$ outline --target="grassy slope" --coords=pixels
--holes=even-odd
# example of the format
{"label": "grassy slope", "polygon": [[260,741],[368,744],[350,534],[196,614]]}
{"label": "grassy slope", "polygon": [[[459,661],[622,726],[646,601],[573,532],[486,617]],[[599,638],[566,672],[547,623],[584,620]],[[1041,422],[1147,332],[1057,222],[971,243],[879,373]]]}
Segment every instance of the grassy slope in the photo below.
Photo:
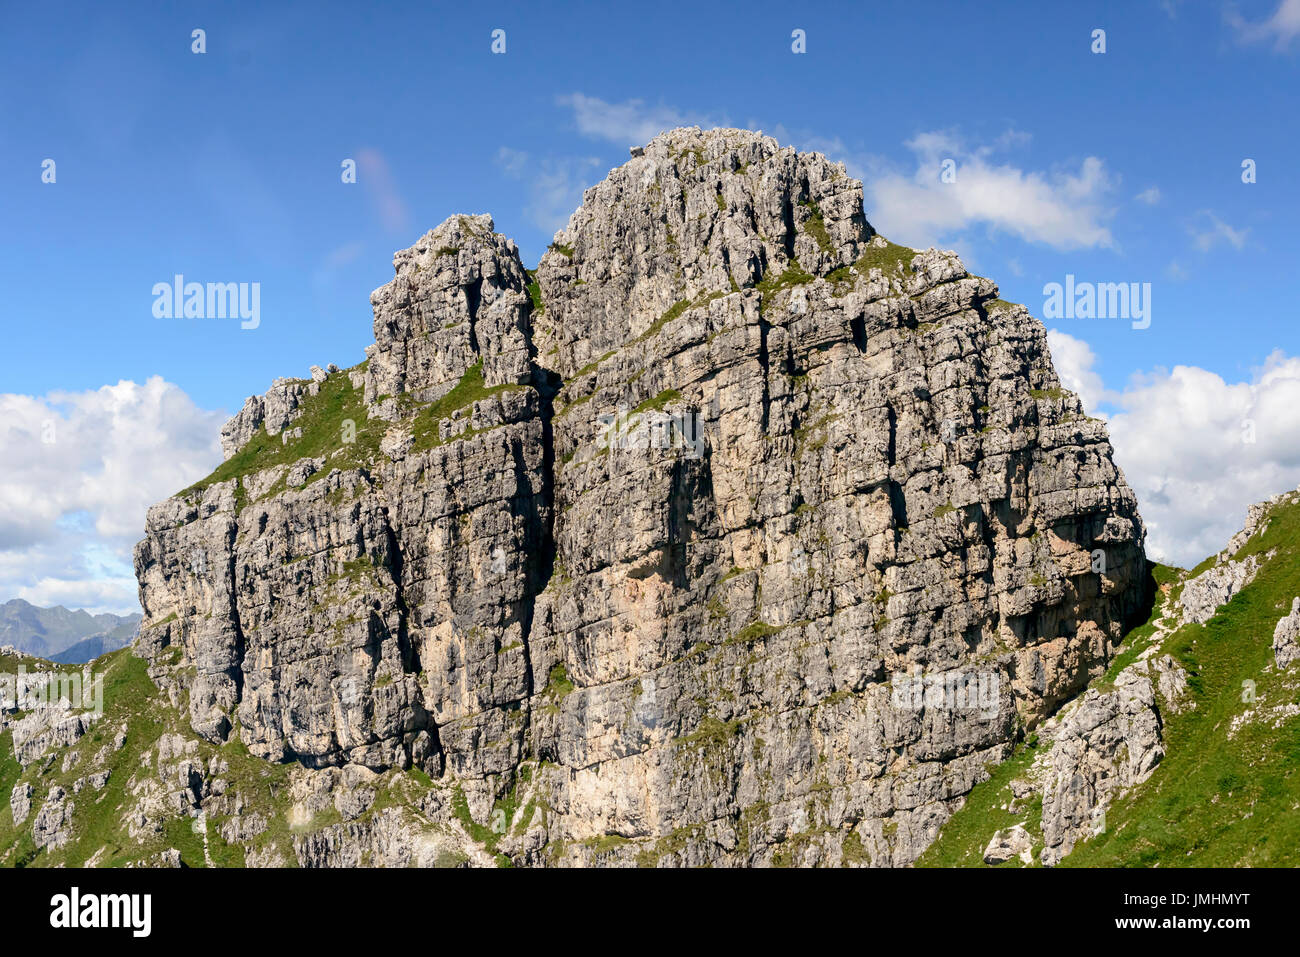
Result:
{"label": "grassy slope", "polygon": [[[325,476],[332,467],[348,468],[363,464],[376,455],[386,422],[367,418],[362,389],[353,387],[347,371],[332,373],[322,384],[316,396],[302,395],[299,414],[290,424],[289,429],[302,428],[302,438],[286,440],[282,435],[270,436],[263,425],[237,453],[217,467],[211,474],[180,493],[186,495],[198,492],[214,484],[280,465],[288,465],[307,457],[327,457],[327,467],[314,475],[313,480]],[[355,442],[344,442],[348,432],[344,427],[349,420],[355,430]]]}
{"label": "grassy slope", "polygon": [[[1251,721],[1229,738],[1232,719],[1254,707],[1263,709],[1300,701],[1296,669],[1281,673],[1272,668],[1272,636],[1277,620],[1289,612],[1292,598],[1300,593],[1300,507],[1299,503],[1275,507],[1267,532],[1250,540],[1237,557],[1278,549],[1254,580],[1205,625],[1186,626],[1168,638],[1164,648],[1187,668],[1197,708],[1165,717],[1166,757],[1150,780],[1107,811],[1108,829],[1064,859],[1067,866],[1294,866],[1300,859],[1300,720],[1292,718],[1275,729],[1272,721]],[[1257,704],[1243,702],[1243,682],[1255,681]]]}
{"label": "grassy slope", "polygon": [[[383,420],[368,418],[362,388],[353,386],[347,369],[327,376],[316,396],[302,395],[299,412],[289,426],[289,431],[301,428],[301,438],[285,439],[283,435],[270,436],[263,425],[238,452],[203,479],[178,494],[187,497],[214,484],[308,458],[326,457],[325,467],[307,479],[306,485],[325,477],[334,468],[346,469],[364,466],[376,459],[384,432],[393,424]],[[447,395],[434,402],[421,405],[401,396],[415,440],[415,451],[440,446],[439,423],[462,409],[499,392],[523,387],[510,385],[489,387],[484,384],[481,360],[469,369]],[[237,491],[239,506],[246,504],[242,487]],[[283,490],[283,479],[266,494]]]}
{"label": "grassy slope", "polygon": [[[173,808],[166,813],[159,830],[148,827],[135,839],[130,834],[125,812],[137,802],[132,793],[145,781],[163,789],[155,766],[158,744],[162,734],[179,734],[187,740],[196,740],[186,723],[183,707],[175,710],[149,679],[145,662],[124,649],[102,657],[94,663],[94,673],[104,675],[104,716],[85,736],[69,748],[52,751],[53,760],[37,762],[23,770],[13,757],[10,731],[0,734],[0,796],[7,798],[18,781],[30,782],[35,790],[31,814],[16,828],[6,805],[0,805],[0,867],[82,866],[98,854],[97,865],[110,867],[152,858],[170,847],[179,850],[185,866],[236,866],[245,865],[244,847],[225,843],[219,831],[224,819],[215,817],[198,824]],[[237,739],[219,747],[200,741],[192,760],[208,763],[215,755],[229,767],[219,777],[241,796],[246,812],[264,815],[269,827],[249,843],[257,849],[275,846],[288,866],[295,865],[292,838],[336,823],[340,818],[333,809],[308,821],[291,820],[290,775],[293,765],[272,763],[253,757]],[[64,786],[74,806],[70,841],[59,847],[36,851],[31,838],[32,822],[51,786]],[[416,813],[432,782],[418,774],[393,770],[379,778],[376,802],[359,820],[400,804]],[[105,768],[112,772],[102,792],[87,786],[78,794],[71,793],[74,781]],[[119,750],[113,749],[114,737],[125,726],[127,743]],[[203,825],[207,827],[208,857],[204,853]],[[164,789],[175,790],[178,784],[169,777]],[[74,755],[67,771],[63,771],[64,757]],[[102,752],[106,756],[102,766],[93,759]]]}
{"label": "grassy slope", "polygon": [[[1300,858],[1300,719],[1251,721],[1229,738],[1232,719],[1250,710],[1300,703],[1300,675],[1295,667],[1282,674],[1271,668],[1273,628],[1300,592],[1300,506],[1300,502],[1275,506],[1266,533],[1253,537],[1234,558],[1277,550],[1254,580],[1205,625],[1185,625],[1165,640],[1164,649],[1186,667],[1196,707],[1177,714],[1162,712],[1167,755],[1146,783],[1115,802],[1106,812],[1107,830],[1076,847],[1060,866],[1295,866]],[[1012,815],[1001,809],[1010,799],[1009,782],[1028,766],[1030,748],[1023,744],[1009,762],[992,770],[992,778],[978,786],[918,863],[922,866],[982,866],[982,849],[995,830],[1028,817],[1027,828],[1034,834],[1041,805]],[[1101,684],[1108,682],[1148,644],[1154,628],[1150,622],[1130,632]],[[1255,681],[1257,704],[1243,702],[1243,682]],[[1172,585],[1170,596],[1181,590],[1164,569],[1156,580]]]}

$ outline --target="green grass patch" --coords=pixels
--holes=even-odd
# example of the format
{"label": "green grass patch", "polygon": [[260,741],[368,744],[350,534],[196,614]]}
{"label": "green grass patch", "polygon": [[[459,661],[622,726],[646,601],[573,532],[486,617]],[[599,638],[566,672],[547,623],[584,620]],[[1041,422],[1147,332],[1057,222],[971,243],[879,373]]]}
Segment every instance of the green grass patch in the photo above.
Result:
{"label": "green grass patch", "polygon": [[817,243],[823,253],[832,254],[834,250],[833,245],[825,225],[823,214],[816,203],[802,201],[799,205],[809,210],[809,215],[804,224],[804,229]]}
{"label": "green grass patch", "polygon": [[[1028,770],[1039,747],[1035,738],[1018,747],[1012,757],[991,769],[990,777],[973,788],[962,807],[944,825],[939,837],[916,862],[917,867],[960,867],[983,866],[983,851],[996,830],[1024,821],[1027,829],[1034,835],[1032,807],[1020,807],[1015,814],[1005,810],[1002,805],[1009,805],[1012,798],[1010,783]],[[1007,866],[1019,866],[1019,862],[1011,861]]]}
{"label": "green grass patch", "polygon": [[676,302],[671,306],[642,333],[632,341],[632,345],[641,342],[656,334],[665,326],[691,308],[701,308],[716,299],[721,298],[726,294],[715,291],[701,293],[692,300],[683,299]]}
{"label": "green grass patch", "polygon": [[654,396],[643,401],[631,411],[630,416],[650,411],[662,411],[669,403],[679,401],[682,397],[679,391],[671,389],[667,389]]}
{"label": "green grass patch", "polygon": [[543,300],[539,282],[536,277],[536,270],[526,270],[528,281],[527,289],[532,305],[533,312],[538,315],[544,314],[545,310],[545,305]]}
{"label": "green grass patch", "polygon": [[593,371],[602,363],[614,355],[614,350],[606,353],[597,359],[585,365],[574,373],[573,378],[579,378]]}
{"label": "green grass patch", "polygon": [[814,277],[801,268],[797,259],[792,257],[786,269],[778,275],[770,270],[754,288],[763,296],[760,307],[779,291],[813,281]]}
{"label": "green grass patch", "polygon": [[870,270],[878,268],[887,276],[898,274],[905,276],[910,275],[910,266],[917,252],[913,249],[886,241],[884,246],[870,245],[855,264],[858,271],[865,276],[869,274]]}
{"label": "green grass patch", "polygon": [[[190,498],[219,483],[246,476],[280,465],[290,465],[304,458],[326,457],[326,466],[307,479],[307,485],[325,476],[335,467],[346,469],[368,464],[376,455],[386,422],[367,419],[363,388],[353,388],[348,369],[331,374],[321,384],[317,396],[301,396],[298,416],[288,425],[288,430],[301,429],[301,438],[285,440],[284,435],[269,436],[263,425],[244,447],[219,466],[208,476],[179,493],[181,497]],[[237,509],[249,504],[242,482],[236,491]]]}
{"label": "green grass patch", "polygon": [[567,668],[563,662],[559,662],[551,668],[548,677],[548,682],[544,692],[546,696],[556,699],[562,698],[573,692],[576,687],[567,674]]}
{"label": "green grass patch", "polygon": [[[465,372],[452,390],[439,399],[420,408],[412,423],[413,444],[412,451],[424,451],[444,444],[439,431],[439,424],[457,412],[493,395],[523,387],[511,384],[488,386],[484,382],[482,358]],[[468,433],[455,438],[468,437]]]}

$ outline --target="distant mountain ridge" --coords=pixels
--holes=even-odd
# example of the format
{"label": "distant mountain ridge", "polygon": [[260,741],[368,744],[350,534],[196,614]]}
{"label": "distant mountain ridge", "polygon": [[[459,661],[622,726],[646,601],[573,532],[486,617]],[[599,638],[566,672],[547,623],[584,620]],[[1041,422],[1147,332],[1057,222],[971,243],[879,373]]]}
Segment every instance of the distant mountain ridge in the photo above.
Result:
{"label": "distant mountain ridge", "polygon": [[94,615],[82,609],[72,610],[60,605],[46,608],[36,606],[22,599],[13,599],[0,605],[0,645],[10,645],[26,654],[67,663],[80,663],[130,644],[142,618],[141,614],[119,615],[108,613]]}

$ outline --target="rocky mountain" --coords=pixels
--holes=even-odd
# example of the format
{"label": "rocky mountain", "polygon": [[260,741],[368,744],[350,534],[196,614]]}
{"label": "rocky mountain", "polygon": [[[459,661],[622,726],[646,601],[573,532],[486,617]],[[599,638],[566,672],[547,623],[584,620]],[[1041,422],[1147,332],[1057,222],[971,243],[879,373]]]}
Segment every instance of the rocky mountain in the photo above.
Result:
{"label": "rocky mountain", "polygon": [[84,610],[70,610],[62,606],[44,608],[33,605],[20,598],[0,604],[0,645],[8,645],[17,650],[36,657],[55,658],[72,663],[84,662],[104,652],[123,648],[132,641],[142,616],[138,614],[116,615],[109,613],[93,615]]}
{"label": "rocky mountain", "polygon": [[77,664],[89,662],[107,653],[126,647],[131,644],[138,632],[138,622],[128,635],[96,635],[84,639],[56,654],[48,657],[50,662],[62,664]]}
{"label": "rocky mountain", "polygon": [[[1042,324],[947,252],[900,247],[877,235],[864,216],[861,185],[840,166],[749,131],[681,129],[660,135],[593,188],[533,272],[486,215],[455,216],[394,257],[395,278],[372,295],[375,342],[357,368],[318,368],[249,399],[222,432],[227,459],[211,476],[151,509],[135,561],[145,619],[133,650],[108,657],[104,716],[51,706],[10,721],[12,830],[0,829],[3,860],[28,863],[679,865],[909,865],[928,851],[971,792],[1077,698],[1109,672],[1128,626],[1146,619],[1151,589],[1136,501],[1112,459],[1104,423],[1089,417],[1053,372]],[[1146,690],[1130,682],[1059,734],[1091,769],[1092,728],[1107,726],[1107,741],[1148,741]],[[1066,795],[1048,856],[1065,855],[1087,803]],[[1135,784],[1156,760],[1146,752],[1117,784]]]}

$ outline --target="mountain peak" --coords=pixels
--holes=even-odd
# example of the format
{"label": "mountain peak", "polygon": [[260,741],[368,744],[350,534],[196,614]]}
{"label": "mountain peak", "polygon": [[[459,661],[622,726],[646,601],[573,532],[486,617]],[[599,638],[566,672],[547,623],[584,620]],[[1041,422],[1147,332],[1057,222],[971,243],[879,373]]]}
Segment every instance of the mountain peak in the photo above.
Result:
{"label": "mountain peak", "polygon": [[[874,232],[863,214],[861,185],[836,164],[750,131],[681,129],[661,134],[590,190],[531,275],[488,216],[453,216],[394,256],[394,278],[371,295],[376,340],[356,369],[320,369],[251,400],[226,430],[229,459],[210,477],[151,509],[135,563],[146,620],[135,648],[206,747],[237,735],[255,759],[299,762],[325,788],[330,768],[377,774],[415,766],[429,776],[428,816],[400,824],[411,840],[426,827],[474,857],[491,851],[521,862],[593,863],[609,834],[626,841],[621,858],[682,863],[770,863],[790,853],[784,820],[816,803],[819,837],[797,847],[800,862],[913,862],[988,763],[1104,671],[1128,621],[1147,601],[1143,528],[1132,493],[1113,463],[1104,423],[1089,418],[1053,372],[1043,326],[949,253],[896,246]],[[463,802],[476,821],[507,794],[556,809],[478,848],[442,810]],[[894,692],[919,675],[976,681],[979,707],[913,706]],[[325,835],[276,852],[328,864],[338,843]],[[744,844],[711,835],[720,821],[753,820]]]}
{"label": "mountain peak", "polygon": [[538,277],[561,358],[560,372],[568,373],[638,335],[676,302],[757,287],[767,276],[779,276],[792,269],[818,277],[857,262],[874,233],[863,214],[861,184],[823,156],[779,147],[774,139],[745,129],[673,129],[654,138],[635,156],[585,192],[582,202],[539,263]]}

